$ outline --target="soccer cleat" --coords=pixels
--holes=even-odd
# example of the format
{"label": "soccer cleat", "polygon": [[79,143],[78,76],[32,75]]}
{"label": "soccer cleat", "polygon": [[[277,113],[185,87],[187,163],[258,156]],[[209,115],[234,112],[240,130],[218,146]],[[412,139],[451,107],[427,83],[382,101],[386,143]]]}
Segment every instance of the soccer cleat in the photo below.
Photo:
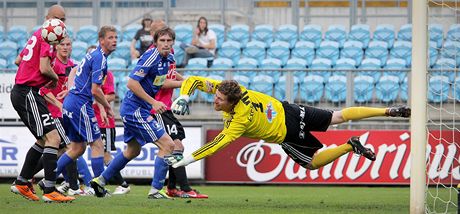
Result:
{"label": "soccer cleat", "polygon": [[90,181],[90,184],[93,189],[95,193],[96,197],[105,197],[108,193],[107,191],[102,184],[98,177],[94,178]]}
{"label": "soccer cleat", "polygon": [[167,195],[171,197],[181,197],[184,193],[184,191],[179,190],[175,188],[173,189],[167,188]]}
{"label": "soccer cleat", "polygon": [[130,186],[127,187],[119,186],[117,187],[116,188],[112,194],[115,195],[121,195],[128,194],[130,191]]}
{"label": "soccer cleat", "polygon": [[85,191],[81,189],[74,190],[70,188],[67,192],[67,195],[72,196],[78,195],[80,196],[85,195]]}
{"label": "soccer cleat", "polygon": [[184,191],[182,195],[180,196],[183,198],[190,198],[207,199],[208,197],[208,195],[202,194],[201,194],[196,190],[192,189],[191,191],[187,192]]}
{"label": "soccer cleat", "polygon": [[62,182],[60,186],[56,187],[57,191],[58,191],[63,194],[65,194],[70,188],[70,184],[68,182],[64,181],[65,182]]}
{"label": "soccer cleat", "polygon": [[388,116],[393,117],[402,117],[407,118],[411,116],[411,108],[407,106],[403,105],[398,105],[400,106],[394,106],[387,108],[386,112],[384,113]]}
{"label": "soccer cleat", "polygon": [[66,196],[61,193],[57,191],[53,191],[53,192],[45,194],[43,194],[42,198],[45,202],[50,203],[54,202],[59,203],[64,203],[71,202],[76,199],[74,197]]}
{"label": "soccer cleat", "polygon": [[93,188],[89,187],[85,187],[83,190],[84,192],[85,193],[80,196],[94,196],[95,194],[95,192]]}
{"label": "soccer cleat", "polygon": [[361,155],[372,161],[375,161],[376,159],[375,153],[370,149],[369,148],[365,148],[361,143],[360,144],[359,137],[354,136],[349,139],[347,143],[351,145],[355,154]]}
{"label": "soccer cleat", "polygon": [[160,190],[155,193],[149,193],[148,198],[149,199],[174,199],[170,197],[169,197],[167,193],[163,188],[162,190]]}
{"label": "soccer cleat", "polygon": [[16,194],[18,194],[22,196],[28,200],[33,201],[39,201],[39,197],[30,189],[28,184],[23,185],[19,185],[14,183],[13,184],[10,188],[10,191]]}

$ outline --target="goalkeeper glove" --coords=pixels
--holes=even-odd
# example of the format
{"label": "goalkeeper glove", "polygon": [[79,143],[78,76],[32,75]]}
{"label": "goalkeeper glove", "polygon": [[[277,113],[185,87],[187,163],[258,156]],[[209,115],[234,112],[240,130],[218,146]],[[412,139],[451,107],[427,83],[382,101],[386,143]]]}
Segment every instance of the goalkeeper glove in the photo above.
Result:
{"label": "goalkeeper glove", "polygon": [[187,95],[182,95],[176,99],[172,104],[171,108],[173,113],[180,115],[190,114],[188,103],[189,103],[189,96]]}
{"label": "goalkeeper glove", "polygon": [[171,165],[175,164],[183,159],[183,155],[181,154],[176,155],[172,154],[174,155],[167,155],[164,157],[164,161],[169,165]]}

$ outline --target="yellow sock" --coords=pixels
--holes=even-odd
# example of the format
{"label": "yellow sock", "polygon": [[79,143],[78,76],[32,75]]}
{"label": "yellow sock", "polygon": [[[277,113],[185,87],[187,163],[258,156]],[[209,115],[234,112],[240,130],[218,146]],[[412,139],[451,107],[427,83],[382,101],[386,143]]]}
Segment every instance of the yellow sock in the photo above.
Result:
{"label": "yellow sock", "polygon": [[325,150],[315,155],[311,163],[312,166],[316,169],[326,165],[331,162],[335,160],[341,156],[353,150],[352,146],[350,144],[346,143],[337,147]]}
{"label": "yellow sock", "polygon": [[362,107],[350,107],[342,110],[342,117],[343,117],[345,121],[354,120],[358,120],[371,117],[380,116],[385,116],[386,108],[380,108]]}

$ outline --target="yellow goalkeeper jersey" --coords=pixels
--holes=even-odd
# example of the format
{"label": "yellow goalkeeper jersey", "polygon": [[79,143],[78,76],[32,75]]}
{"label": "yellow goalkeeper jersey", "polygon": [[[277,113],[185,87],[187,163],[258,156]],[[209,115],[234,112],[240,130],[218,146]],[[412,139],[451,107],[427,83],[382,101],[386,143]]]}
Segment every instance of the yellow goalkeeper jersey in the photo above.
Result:
{"label": "yellow goalkeeper jersey", "polygon": [[[247,89],[243,86],[240,87],[244,97],[236,104],[232,113],[223,112],[224,128],[213,140],[191,154],[195,160],[199,160],[213,154],[226,146],[241,136],[263,140],[270,143],[282,143],[286,136],[285,113],[281,102],[274,98],[265,94]],[[195,89],[208,93],[215,94],[217,87],[222,81],[197,76],[193,76],[186,79],[182,84],[180,95],[187,95],[191,96]]]}

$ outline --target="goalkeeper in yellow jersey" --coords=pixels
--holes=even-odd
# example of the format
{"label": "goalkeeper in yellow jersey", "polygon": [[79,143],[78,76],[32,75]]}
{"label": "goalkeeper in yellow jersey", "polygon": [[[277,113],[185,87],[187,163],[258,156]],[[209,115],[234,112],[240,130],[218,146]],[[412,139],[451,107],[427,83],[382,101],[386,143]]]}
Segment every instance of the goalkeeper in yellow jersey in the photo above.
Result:
{"label": "goalkeeper in yellow jersey", "polygon": [[190,156],[180,159],[173,157],[169,158],[174,167],[184,166],[214,154],[241,136],[263,140],[269,143],[280,144],[283,149],[296,163],[308,169],[317,169],[328,164],[343,155],[352,151],[373,161],[375,160],[375,153],[361,144],[358,137],[352,137],[345,143],[339,146],[316,153],[318,149],[323,147],[322,143],[309,132],[312,131],[326,131],[329,125],[337,124],[348,121],[378,116],[405,117],[410,117],[411,109],[406,106],[401,106],[386,108],[354,107],[346,108],[340,111],[333,111],[283,102],[265,94],[247,89],[233,80],[219,81],[203,77],[193,76],[186,79],[182,84],[179,97],[173,102],[172,109],[174,113],[183,115],[189,112],[188,104],[189,98],[195,89],[215,94],[214,103],[214,110],[223,112],[224,128],[213,140],[194,152]]}

